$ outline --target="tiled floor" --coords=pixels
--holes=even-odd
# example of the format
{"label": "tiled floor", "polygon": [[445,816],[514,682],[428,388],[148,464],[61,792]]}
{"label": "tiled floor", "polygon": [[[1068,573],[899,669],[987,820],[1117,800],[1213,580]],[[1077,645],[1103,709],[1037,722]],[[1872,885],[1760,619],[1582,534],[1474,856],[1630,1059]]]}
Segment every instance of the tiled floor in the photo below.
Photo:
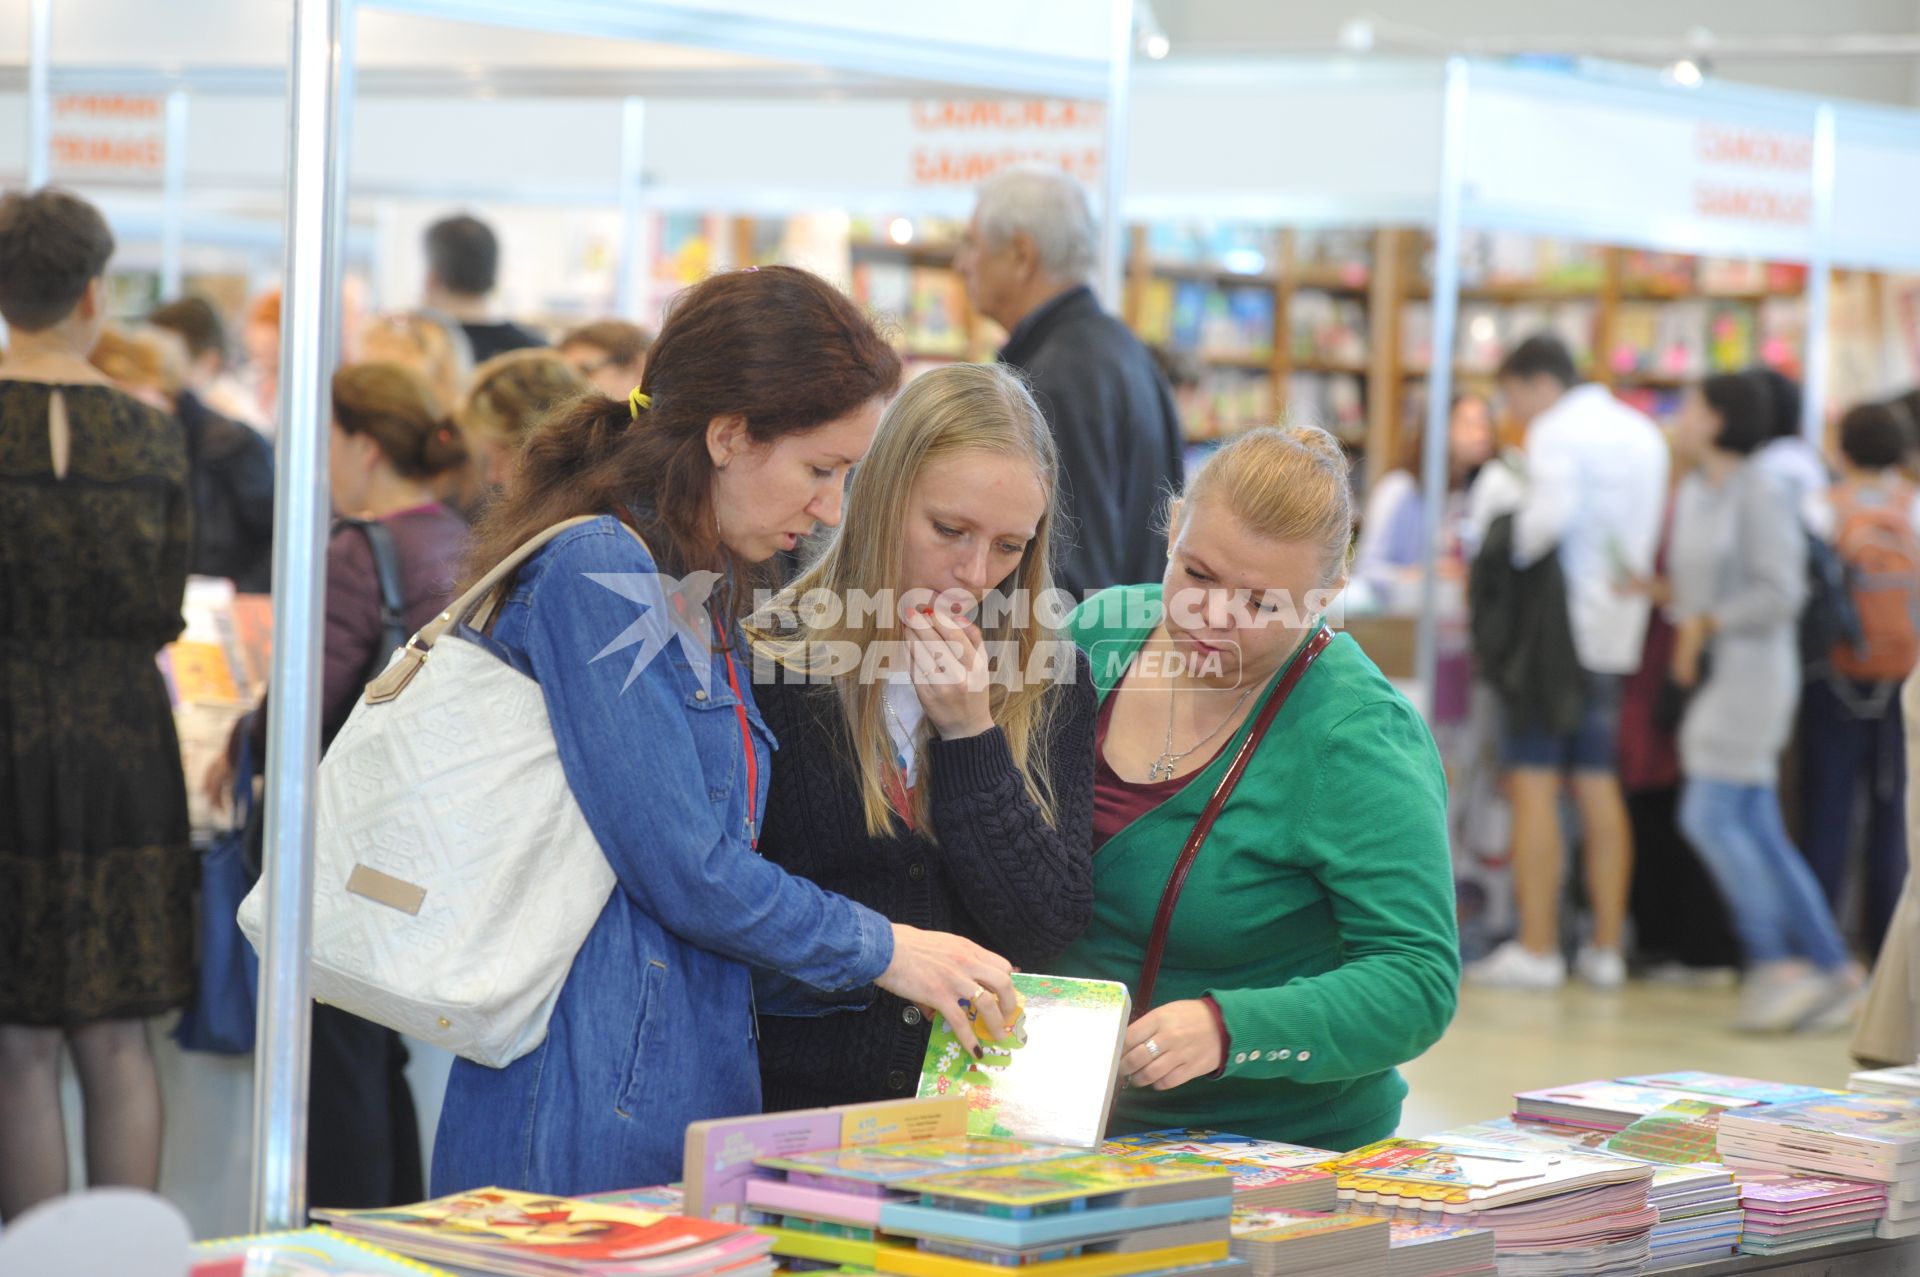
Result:
{"label": "tiled floor", "polygon": [[1732,988],[1708,989],[1635,984],[1620,993],[1603,994],[1575,985],[1551,996],[1463,989],[1459,1014],[1443,1041],[1403,1071],[1412,1087],[1400,1132],[1415,1135],[1508,1113],[1514,1091],[1653,1071],[1699,1069],[1808,1085],[1842,1086],[1852,1067],[1847,1054],[1848,1035],[1764,1038],[1729,1032],[1736,996]]}

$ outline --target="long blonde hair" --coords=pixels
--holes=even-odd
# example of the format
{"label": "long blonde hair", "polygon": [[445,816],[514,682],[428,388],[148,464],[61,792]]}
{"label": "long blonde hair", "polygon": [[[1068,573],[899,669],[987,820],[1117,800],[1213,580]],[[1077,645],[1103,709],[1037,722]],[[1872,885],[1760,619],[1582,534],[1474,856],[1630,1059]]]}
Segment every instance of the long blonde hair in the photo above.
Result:
{"label": "long blonde hair", "polygon": [[[1046,765],[1054,695],[1051,681],[1027,678],[1035,653],[1057,637],[1040,619],[1040,602],[1052,589],[1049,548],[1057,499],[1058,457],[1050,429],[1022,378],[1004,366],[957,364],[918,377],[886,410],[871,451],[852,477],[843,524],[812,564],[746,627],[756,653],[771,659],[793,676],[816,678],[829,653],[850,643],[864,654],[877,639],[900,636],[895,614],[842,606],[836,616],[815,618],[801,602],[813,591],[826,590],[844,603],[859,594],[885,594],[896,603],[905,568],[903,546],[911,491],[928,466],[970,452],[998,453],[1028,459],[1047,496],[1044,512],[1017,568],[995,587],[1026,601],[1023,626],[1020,608],[983,610],[983,639],[1017,655],[1021,677],[991,686],[992,719],[1003,731],[1031,795],[1050,824],[1054,819],[1054,799]],[[883,680],[861,677],[858,669],[831,676],[847,728],[848,764],[858,778],[868,834],[882,837],[896,828],[888,786],[897,765],[885,717]],[[912,795],[913,828],[934,840],[929,778],[924,772]],[[794,618],[783,626],[774,616]]]}

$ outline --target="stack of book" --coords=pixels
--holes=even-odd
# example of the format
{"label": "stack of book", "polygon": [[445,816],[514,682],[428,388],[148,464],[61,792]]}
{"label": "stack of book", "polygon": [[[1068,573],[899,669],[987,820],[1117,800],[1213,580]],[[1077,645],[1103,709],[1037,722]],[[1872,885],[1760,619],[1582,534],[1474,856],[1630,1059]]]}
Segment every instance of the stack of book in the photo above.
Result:
{"label": "stack of book", "polygon": [[1497,1272],[1494,1234],[1489,1230],[1436,1223],[1389,1220],[1391,1250],[1385,1271],[1386,1277],[1476,1277]]}
{"label": "stack of book", "polygon": [[1680,1100],[1691,1100],[1743,1111],[1762,1106],[1799,1101],[1834,1094],[1820,1088],[1797,1086],[1697,1072],[1684,1072],[1599,1080],[1515,1094],[1515,1120],[1615,1132]]}
{"label": "stack of book", "polygon": [[1101,1148],[1107,1154],[1136,1161],[1208,1169],[1231,1174],[1234,1178],[1235,1209],[1332,1212],[1337,1204],[1335,1176],[1316,1167],[1338,1155],[1332,1151],[1204,1131],[1177,1128],[1108,1140]]}
{"label": "stack of book", "polygon": [[1792,1103],[1725,1113],[1720,1122],[1719,1145],[1722,1161],[1738,1170],[1840,1177],[1885,1185],[1889,1199],[1885,1218],[1878,1224],[1878,1235],[1886,1239],[1920,1235],[1920,1097],[1842,1093]]}
{"label": "stack of book", "polygon": [[1232,1223],[1232,1253],[1250,1264],[1253,1277],[1375,1277],[1391,1268],[1391,1231],[1388,1221],[1358,1215],[1311,1212],[1235,1210]]}
{"label": "stack of book", "polygon": [[1004,1267],[1020,1267],[1032,1277],[1118,1277],[1193,1269],[1210,1277],[1247,1277],[1247,1266],[1229,1257],[1232,1175],[1215,1170],[1161,1165],[1036,1144],[972,1139],[823,1151],[762,1159],[761,1167],[783,1177],[746,1183],[747,1200],[782,1259],[913,1277],[996,1277]]}
{"label": "stack of book", "polygon": [[1743,1252],[1759,1255],[1781,1254],[1873,1237],[1887,1210],[1887,1185],[1835,1178],[1796,1176],[1760,1176],[1741,1185],[1741,1198],[1745,1213],[1745,1228],[1740,1247]]}
{"label": "stack of book", "polygon": [[454,1277],[446,1270],[421,1263],[324,1228],[309,1229],[212,1241],[194,1245],[188,1277],[299,1277],[305,1273],[326,1274],[330,1277]]}
{"label": "stack of book", "polygon": [[1850,1076],[1848,1089],[1856,1092],[1893,1095],[1920,1095],[1920,1066],[1902,1066],[1891,1068],[1856,1072]]}
{"label": "stack of book", "polygon": [[490,1188],[391,1209],[344,1211],[315,1210],[314,1216],[350,1238],[464,1272],[522,1277],[771,1277],[770,1239],[745,1227],[562,1198]]}
{"label": "stack of book", "polygon": [[1548,1273],[1589,1275],[1638,1274],[1650,1258],[1650,1235],[1660,1216],[1648,1200],[1654,1168],[1615,1157],[1391,1138],[1358,1150],[1327,1164],[1338,1176],[1341,1201],[1354,1212],[1491,1229],[1502,1274]]}
{"label": "stack of book", "polygon": [[1722,1166],[1704,1164],[1684,1166],[1656,1166],[1648,1201],[1659,1213],[1659,1221],[1650,1235],[1649,1273],[1710,1262],[1734,1252],[1740,1240],[1743,1222],[1741,1191],[1733,1172]]}
{"label": "stack of book", "polygon": [[1441,1143],[1480,1144],[1550,1153],[1559,1151],[1584,1152],[1626,1160],[1655,1162],[1648,1201],[1659,1213],[1659,1219],[1649,1236],[1650,1257],[1648,1273],[1709,1261],[1733,1252],[1738,1244],[1742,1220],[1739,1192],[1733,1172],[1714,1163],[1666,1164],[1619,1150],[1620,1136],[1608,1137],[1605,1132],[1499,1120],[1449,1130],[1430,1138]]}

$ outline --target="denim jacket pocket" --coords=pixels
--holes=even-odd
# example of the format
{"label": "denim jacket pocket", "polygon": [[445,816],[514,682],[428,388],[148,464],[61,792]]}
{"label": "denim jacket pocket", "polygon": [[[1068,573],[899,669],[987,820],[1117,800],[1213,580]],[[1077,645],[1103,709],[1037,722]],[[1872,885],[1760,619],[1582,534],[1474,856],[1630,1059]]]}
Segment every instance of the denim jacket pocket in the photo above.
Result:
{"label": "denim jacket pocket", "polygon": [[[687,693],[684,703],[710,800],[723,804],[746,779],[738,713],[740,702],[725,688],[716,688],[712,692],[698,691]],[[777,740],[754,707],[748,705],[746,718],[757,745],[771,754],[777,747]]]}
{"label": "denim jacket pocket", "polygon": [[658,959],[649,959],[643,973],[641,1006],[635,1022],[631,1051],[620,1092],[615,1101],[615,1110],[620,1117],[630,1119],[648,1100],[647,1078],[651,1070],[652,1061],[664,1048],[664,1022],[667,1017],[663,1002],[670,973],[666,963]]}

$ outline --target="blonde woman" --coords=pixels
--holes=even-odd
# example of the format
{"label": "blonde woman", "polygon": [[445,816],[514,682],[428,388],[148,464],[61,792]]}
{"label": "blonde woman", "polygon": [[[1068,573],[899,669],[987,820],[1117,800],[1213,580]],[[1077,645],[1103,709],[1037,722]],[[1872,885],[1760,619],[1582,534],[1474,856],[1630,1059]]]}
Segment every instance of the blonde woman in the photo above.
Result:
{"label": "blonde woman", "polygon": [[[1088,930],[1057,966],[1061,973],[1129,982],[1135,997],[1113,1130],[1201,1126],[1338,1150],[1392,1134],[1407,1090],[1395,1069],[1436,1042],[1454,1013],[1458,967],[1442,770],[1426,724],[1347,635],[1331,635],[1322,619],[1344,586],[1353,512],[1346,460],[1337,441],[1317,427],[1254,430],[1213,453],[1172,508],[1163,581],[1101,592],[1074,612],[1071,633],[1091,655],[1098,696],[1094,826],[1095,914]],[[1251,737],[1242,773],[1197,845],[1194,831]],[[1183,886],[1171,874],[1194,845]]]}
{"label": "blonde woman", "polygon": [[430,383],[444,410],[449,411],[463,399],[474,370],[472,350],[464,331],[450,319],[432,310],[386,312],[369,319],[360,332],[358,362],[377,362],[398,364],[418,370]]}
{"label": "blonde woman", "polygon": [[[475,370],[470,389],[454,416],[474,455],[474,479],[484,492],[495,492],[507,484],[522,445],[537,424],[555,408],[587,392],[592,387],[564,358],[548,348],[523,348],[492,357]],[[624,399],[633,382],[615,398]]]}
{"label": "blonde woman", "polygon": [[[905,924],[963,934],[1028,970],[1047,970],[1086,924],[1092,907],[1090,858],[1093,696],[1083,660],[1041,623],[1051,585],[1048,551],[1055,510],[1057,459],[1047,424],[1018,375],[998,366],[955,365],[920,376],[888,409],[871,452],[852,480],[844,525],[816,563],[756,618],[756,700],[779,742],[760,852],[789,870]],[[930,1030],[919,1007],[884,992],[859,1012],[812,1018],[762,1017],[761,1069],[766,1108],[785,1109],[912,1095]],[[806,1006],[770,1005],[763,985],[762,1010],[807,1012]]]}

